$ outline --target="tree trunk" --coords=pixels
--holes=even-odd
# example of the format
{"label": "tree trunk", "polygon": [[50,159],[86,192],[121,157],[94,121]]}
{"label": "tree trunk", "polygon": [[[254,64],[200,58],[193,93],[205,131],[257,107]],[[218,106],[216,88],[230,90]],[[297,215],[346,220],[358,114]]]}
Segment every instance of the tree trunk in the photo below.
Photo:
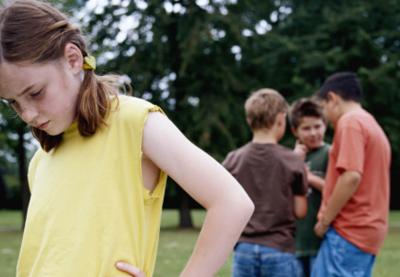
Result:
{"label": "tree trunk", "polygon": [[193,228],[193,223],[191,215],[190,206],[190,196],[183,190],[179,187],[178,186],[179,200],[179,227],[182,228]]}
{"label": "tree trunk", "polygon": [[25,147],[24,143],[25,143],[24,137],[25,131],[25,127],[21,124],[22,125],[18,127],[18,139],[17,154],[19,166],[19,179],[21,188],[22,206],[22,212],[23,218],[22,229],[24,229],[27,211],[28,206],[30,198],[30,193],[28,185],[27,174],[26,148]]}
{"label": "tree trunk", "polygon": [[0,208],[6,208],[6,199],[7,201],[6,192],[6,187],[5,182],[3,176],[2,168],[0,168]]}

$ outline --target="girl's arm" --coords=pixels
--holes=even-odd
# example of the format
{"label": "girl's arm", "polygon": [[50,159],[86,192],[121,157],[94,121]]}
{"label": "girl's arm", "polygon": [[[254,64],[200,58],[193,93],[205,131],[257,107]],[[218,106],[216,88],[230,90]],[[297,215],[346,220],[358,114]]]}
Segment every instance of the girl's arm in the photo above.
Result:
{"label": "girl's arm", "polygon": [[254,209],[254,205],[238,182],[216,161],[189,141],[168,118],[160,113],[150,113],[144,129],[143,148],[144,155],[152,161],[172,178],[189,194],[207,210],[206,217],[193,252],[181,276],[199,277],[214,276],[227,259]]}

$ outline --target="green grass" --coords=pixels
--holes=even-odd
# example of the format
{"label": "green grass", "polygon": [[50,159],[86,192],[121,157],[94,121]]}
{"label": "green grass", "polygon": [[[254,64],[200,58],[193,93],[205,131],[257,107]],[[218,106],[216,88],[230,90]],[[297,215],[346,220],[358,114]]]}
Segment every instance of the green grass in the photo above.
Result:
{"label": "green grass", "polygon": [[[178,276],[190,255],[204,217],[204,213],[200,211],[194,211],[193,214],[195,229],[185,230],[176,229],[178,222],[178,212],[167,210],[163,215],[159,249],[156,266],[155,277],[161,277]],[[21,237],[21,233],[19,229],[21,225],[21,216],[19,212],[11,211],[0,211],[0,272],[2,277],[8,277],[15,276],[15,269]],[[382,277],[392,277],[399,276],[400,268],[400,211],[390,213],[390,230],[383,247],[377,258],[373,276]],[[230,276],[231,260],[230,258],[220,271],[218,276],[225,277]]]}
{"label": "green grass", "polygon": [[[173,210],[164,210],[162,219],[161,228],[160,241],[154,277],[176,277],[184,267],[187,260],[188,260],[193,249],[201,226],[205,215],[202,211],[192,211],[193,222],[196,228],[192,229],[177,229],[178,221],[178,212]],[[231,260],[228,260],[217,276],[230,276]]]}
{"label": "green grass", "polygon": [[10,211],[0,211],[0,268],[1,276],[4,277],[15,276],[15,269],[17,261],[21,238],[22,235],[20,230],[22,222],[22,215],[20,212]]}
{"label": "green grass", "polygon": [[374,270],[374,276],[381,277],[391,277],[400,276],[400,211],[390,212],[389,224],[389,234],[385,240],[383,247],[380,252],[377,256],[376,264]]}

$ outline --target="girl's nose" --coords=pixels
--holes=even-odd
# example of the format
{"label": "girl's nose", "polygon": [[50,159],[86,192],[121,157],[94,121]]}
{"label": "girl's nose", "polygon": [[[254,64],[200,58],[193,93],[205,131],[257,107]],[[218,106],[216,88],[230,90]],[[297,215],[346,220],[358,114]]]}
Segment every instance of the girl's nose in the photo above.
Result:
{"label": "girl's nose", "polygon": [[36,120],[39,114],[37,110],[33,108],[25,108],[21,114],[21,119],[28,124],[32,126],[35,126],[36,122],[37,124]]}

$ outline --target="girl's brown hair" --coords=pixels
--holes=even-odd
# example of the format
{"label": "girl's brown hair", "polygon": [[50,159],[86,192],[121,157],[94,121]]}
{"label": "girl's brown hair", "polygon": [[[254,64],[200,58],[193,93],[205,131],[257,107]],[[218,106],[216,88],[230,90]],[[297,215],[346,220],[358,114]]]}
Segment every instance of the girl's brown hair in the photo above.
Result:
{"label": "girl's brown hair", "polygon": [[[0,64],[5,62],[14,63],[20,62],[43,63],[53,61],[62,57],[67,43],[74,43],[81,51],[83,56],[88,56],[85,40],[79,29],[71,24],[63,13],[44,2],[33,0],[15,0],[0,9]],[[98,76],[91,70],[85,70],[83,81],[80,88],[76,110],[76,118],[81,136],[92,136],[100,126],[105,125],[105,121],[111,106],[112,96],[118,94],[118,84],[116,76]],[[54,136],[49,135],[42,130],[31,127],[32,133],[38,140],[45,151],[49,151],[59,145],[62,140],[62,134]]]}

